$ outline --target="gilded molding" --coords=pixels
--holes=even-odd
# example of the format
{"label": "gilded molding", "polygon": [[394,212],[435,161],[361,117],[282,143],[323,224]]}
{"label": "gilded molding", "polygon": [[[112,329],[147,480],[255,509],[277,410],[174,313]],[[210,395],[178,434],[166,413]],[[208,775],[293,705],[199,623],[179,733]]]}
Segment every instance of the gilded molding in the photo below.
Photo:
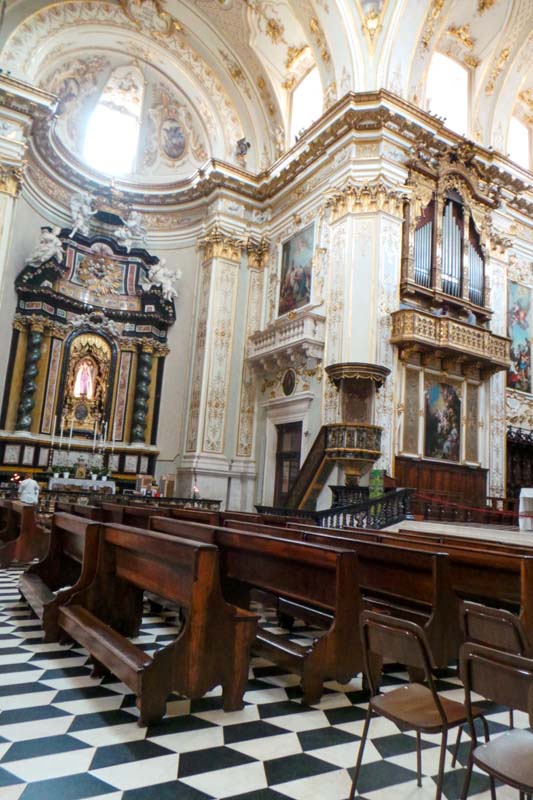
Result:
{"label": "gilded molding", "polygon": [[24,173],[24,166],[15,167],[5,166],[0,164],[0,193],[6,194],[12,197],[17,197],[22,188]]}
{"label": "gilded molding", "polygon": [[509,47],[502,49],[498,57],[494,62],[485,89],[485,95],[489,96],[494,92],[495,84],[503,69],[509,57],[511,52]]}
{"label": "gilded molding", "polygon": [[149,31],[150,35],[156,38],[165,38],[184,33],[184,29],[179,21],[164,9],[164,4],[159,0],[119,0],[120,7],[125,15],[139,30],[143,30],[143,24],[144,18],[138,21],[133,12],[137,6],[138,8],[148,1],[155,11],[158,18],[163,25],[162,29],[155,28]]}
{"label": "gilded molding", "polygon": [[205,236],[198,241],[198,246],[202,251],[202,262],[204,262],[218,258],[237,263],[239,263],[241,258],[241,253],[245,245],[243,241],[225,232],[217,226],[214,226]]}
{"label": "gilded molding", "polygon": [[434,33],[436,24],[442,10],[444,4],[444,0],[432,0],[431,6],[428,12],[424,29],[421,39],[421,46],[426,49],[428,48]]}
{"label": "gilded molding", "polygon": [[379,211],[384,211],[399,217],[403,216],[403,210],[404,194],[401,190],[390,187],[382,181],[371,184],[354,184],[350,182],[342,189],[331,193],[326,202],[326,207],[331,210],[331,221],[335,222],[347,214],[372,213]]}

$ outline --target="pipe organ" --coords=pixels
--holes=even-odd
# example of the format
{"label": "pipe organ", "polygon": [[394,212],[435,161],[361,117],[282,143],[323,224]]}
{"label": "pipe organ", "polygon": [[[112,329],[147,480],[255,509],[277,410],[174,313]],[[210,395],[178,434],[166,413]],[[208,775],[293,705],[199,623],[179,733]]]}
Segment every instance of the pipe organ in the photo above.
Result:
{"label": "pipe organ", "polygon": [[463,233],[462,208],[454,201],[449,198],[445,204],[442,225],[442,290],[447,294],[457,297],[461,296]]}

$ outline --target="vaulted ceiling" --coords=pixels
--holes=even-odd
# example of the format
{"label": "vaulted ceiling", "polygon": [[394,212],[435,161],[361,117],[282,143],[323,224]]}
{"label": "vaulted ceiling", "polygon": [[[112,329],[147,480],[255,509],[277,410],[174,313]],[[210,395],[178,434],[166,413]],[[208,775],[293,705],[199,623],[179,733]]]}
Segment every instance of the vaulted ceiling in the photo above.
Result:
{"label": "vaulted ceiling", "polygon": [[[76,159],[76,126],[82,123],[112,67],[133,62],[144,71],[149,101],[147,115],[155,126],[170,108],[186,117],[197,148],[181,163],[147,161],[143,180],[168,181],[199,167],[203,155],[231,162],[254,172],[265,168],[287,147],[291,90],[313,65],[318,66],[326,108],[347,92],[385,88],[426,109],[425,82],[431,57],[435,50],[451,55],[467,67],[471,77],[471,138],[485,145],[504,151],[509,120],[513,113],[531,126],[533,119],[533,3],[529,0],[165,0],[68,0],[52,3],[29,0],[14,0],[8,7],[0,36],[2,67],[15,76],[57,93],[63,100],[52,137],[54,148],[62,157]],[[244,136],[252,145],[248,153],[239,155],[235,143]],[[63,97],[74,84],[67,82],[70,75],[76,79],[75,97]],[[61,114],[72,114],[75,109],[79,116],[61,120]]]}

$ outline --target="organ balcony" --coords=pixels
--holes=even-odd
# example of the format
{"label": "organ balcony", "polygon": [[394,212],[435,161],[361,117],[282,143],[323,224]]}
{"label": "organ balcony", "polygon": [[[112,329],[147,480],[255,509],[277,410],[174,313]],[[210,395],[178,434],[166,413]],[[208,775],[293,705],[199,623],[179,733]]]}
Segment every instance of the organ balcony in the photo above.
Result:
{"label": "organ balcony", "polygon": [[392,322],[391,343],[398,345],[404,358],[411,352],[429,353],[443,359],[477,366],[485,376],[509,368],[511,364],[510,357],[510,340],[506,337],[494,334],[484,327],[463,322],[448,316],[439,316],[417,309],[401,309],[392,313]]}

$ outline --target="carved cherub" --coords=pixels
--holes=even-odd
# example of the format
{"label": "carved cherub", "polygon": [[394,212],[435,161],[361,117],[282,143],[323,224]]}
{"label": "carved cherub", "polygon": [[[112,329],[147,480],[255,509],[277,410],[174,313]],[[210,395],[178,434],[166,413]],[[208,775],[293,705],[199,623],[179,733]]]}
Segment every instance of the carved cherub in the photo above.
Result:
{"label": "carved cherub", "polygon": [[143,243],[146,237],[147,230],[142,224],[142,216],[139,211],[132,210],[125,219],[121,217],[123,223],[123,227],[118,228],[114,231],[114,235],[119,243],[126,247],[129,253],[134,240],[139,238]]}
{"label": "carved cherub", "polygon": [[84,236],[88,236],[90,232],[90,218],[97,213],[97,209],[93,209],[93,197],[87,192],[81,192],[71,197],[70,205],[73,227],[70,236],[73,237],[77,231],[81,232]]}
{"label": "carved cherub", "polygon": [[174,284],[177,280],[181,279],[182,274],[180,270],[173,271],[166,266],[166,259],[163,258],[156,264],[151,267],[148,272],[148,276],[150,280],[150,286],[157,286],[161,288],[163,297],[170,302],[174,297],[178,297],[178,292]]}
{"label": "carved cherub", "polygon": [[34,250],[26,260],[27,264],[33,266],[39,266],[54,257],[60,263],[62,263],[64,254],[63,250],[62,243],[58,236],[60,229],[56,227],[44,226],[40,230],[40,240]]}

